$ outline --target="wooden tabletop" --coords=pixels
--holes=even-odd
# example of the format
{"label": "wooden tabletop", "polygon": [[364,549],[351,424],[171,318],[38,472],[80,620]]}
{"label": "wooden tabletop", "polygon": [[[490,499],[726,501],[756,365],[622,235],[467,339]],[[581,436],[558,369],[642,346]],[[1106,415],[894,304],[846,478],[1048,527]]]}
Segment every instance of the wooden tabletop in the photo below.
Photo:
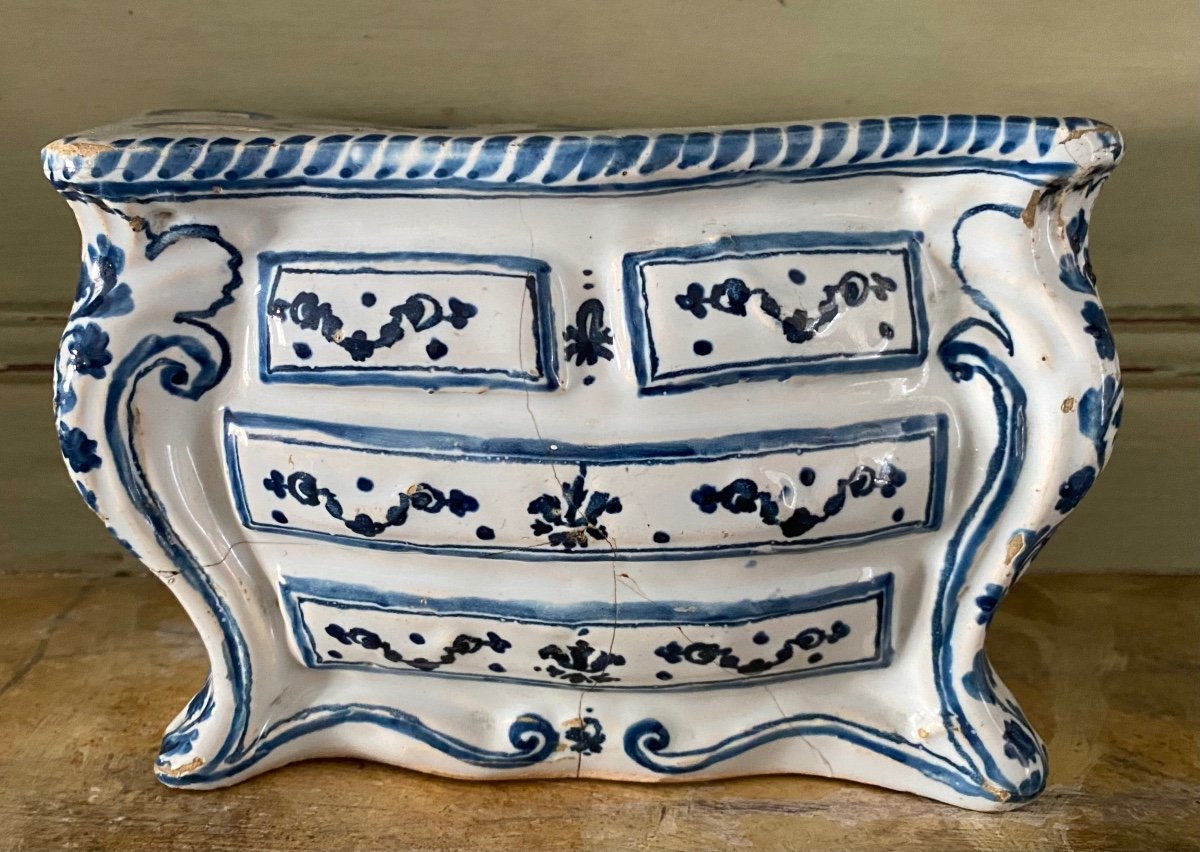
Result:
{"label": "wooden tabletop", "polygon": [[1200,849],[1200,578],[1117,575],[1031,575],[1008,597],[992,628],[988,652],[1049,744],[1051,772],[1046,794],[1023,810],[997,815],[972,813],[907,795],[824,779],[772,777],[694,784],[640,785],[583,781],[475,783],[448,780],[347,759],[301,763],[214,793],[173,791],[159,785],[150,770],[163,727],[205,679],[202,646],[182,611],[158,581],[122,565],[111,576],[0,574],[0,849],[241,850],[353,849],[622,850],[802,849],[849,850]]}

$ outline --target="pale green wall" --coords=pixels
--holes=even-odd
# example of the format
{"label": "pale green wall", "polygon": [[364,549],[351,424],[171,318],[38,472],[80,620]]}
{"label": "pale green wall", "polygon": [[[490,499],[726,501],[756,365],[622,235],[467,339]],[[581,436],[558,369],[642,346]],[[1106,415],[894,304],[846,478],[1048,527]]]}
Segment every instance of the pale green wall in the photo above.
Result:
{"label": "pale green wall", "polygon": [[84,524],[82,532],[59,532],[52,544],[66,549],[106,546],[54,464],[48,417],[40,407],[25,417],[29,383],[47,368],[76,275],[78,244],[70,214],[40,177],[36,151],[56,136],[145,110],[165,107],[236,108],[402,124],[520,123],[583,126],[663,126],[947,111],[1086,115],[1107,120],[1125,132],[1129,157],[1103,192],[1092,231],[1093,257],[1127,371],[1129,416],[1112,468],[1042,561],[1059,566],[1177,569],[1200,564],[1195,531],[1200,369],[1197,235],[1200,231],[1200,115],[1197,108],[1200,5],[1196,2],[997,0],[990,2],[802,2],[798,0],[658,0],[461,2],[226,0],[195,2],[4,0],[0,5],[0,177],[5,211],[0,240],[0,405],[5,406],[10,462],[0,459],[0,481],[7,491],[35,479],[33,494],[0,496],[0,510],[21,523],[6,533],[0,557],[31,545],[32,530],[46,531],[47,513]]}

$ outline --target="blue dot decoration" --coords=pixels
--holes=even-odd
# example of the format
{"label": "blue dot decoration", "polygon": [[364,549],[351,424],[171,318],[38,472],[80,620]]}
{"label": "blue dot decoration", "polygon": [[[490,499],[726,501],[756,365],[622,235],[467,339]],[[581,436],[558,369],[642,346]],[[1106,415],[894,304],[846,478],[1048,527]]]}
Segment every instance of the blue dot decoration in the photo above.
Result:
{"label": "blue dot decoration", "polygon": [[421,645],[425,644],[426,640],[421,634],[413,632],[409,635],[409,639],[412,643],[417,645]]}
{"label": "blue dot decoration", "polygon": [[498,673],[502,673],[506,671],[503,665],[499,663],[491,663],[488,667],[490,671]]}
{"label": "blue dot decoration", "polygon": [[595,381],[595,377],[590,375],[583,378],[583,383],[586,387],[592,385]]}
{"label": "blue dot decoration", "polygon": [[816,477],[816,472],[810,467],[804,467],[800,472],[800,480],[803,485],[807,487],[811,486],[815,483]]}
{"label": "blue dot decoration", "polygon": [[661,530],[655,532],[653,535],[654,542],[661,544],[669,543],[670,539],[670,535],[666,532]]}
{"label": "blue dot decoration", "polygon": [[297,357],[303,360],[306,360],[312,356],[312,349],[307,343],[297,342],[292,347],[294,352]]}
{"label": "blue dot decoration", "polygon": [[759,631],[751,638],[755,645],[764,645],[770,641],[769,636],[765,631]]}
{"label": "blue dot decoration", "polygon": [[366,477],[359,477],[356,482],[356,486],[360,491],[367,492],[371,491],[374,487],[374,484],[372,480]]}
{"label": "blue dot decoration", "polygon": [[791,282],[797,285],[805,284],[806,278],[805,274],[801,270],[793,268],[788,271],[788,277]]}
{"label": "blue dot decoration", "polygon": [[668,672],[664,671],[660,671],[656,673],[656,678],[662,681],[667,681],[673,679],[673,675]]}
{"label": "blue dot decoration", "polygon": [[448,353],[448,347],[441,341],[434,337],[425,347],[426,354],[433,360],[439,360]]}
{"label": "blue dot decoration", "polygon": [[283,524],[288,524],[288,517],[282,512],[278,510],[273,510],[271,516],[276,523]]}
{"label": "blue dot decoration", "polygon": [[494,540],[495,536],[495,532],[490,526],[482,525],[476,528],[476,535],[478,539],[486,541]]}
{"label": "blue dot decoration", "polygon": [[364,292],[361,297],[361,303],[366,307],[371,307],[376,304],[377,298],[375,294],[371,292]]}
{"label": "blue dot decoration", "polygon": [[899,523],[903,520],[905,513],[904,508],[900,507],[895,510],[892,514],[892,518],[893,522]]}
{"label": "blue dot decoration", "polygon": [[342,659],[343,656],[342,653],[334,649],[330,649],[326,655],[329,657],[336,659]]}
{"label": "blue dot decoration", "polygon": [[707,340],[696,340],[693,345],[693,350],[695,354],[702,357],[710,355],[713,351],[713,344]]}

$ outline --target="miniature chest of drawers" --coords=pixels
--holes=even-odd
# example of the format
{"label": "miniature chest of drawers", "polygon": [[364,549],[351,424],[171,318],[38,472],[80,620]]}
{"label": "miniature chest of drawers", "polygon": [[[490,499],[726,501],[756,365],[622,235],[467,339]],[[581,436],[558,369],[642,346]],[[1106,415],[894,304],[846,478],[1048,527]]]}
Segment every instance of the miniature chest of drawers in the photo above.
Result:
{"label": "miniature chest of drawers", "polygon": [[197,625],[211,657],[212,676],[166,732],[156,770],[167,785],[214,788],[306,756],[351,755],[467,778],[562,777],[674,781],[776,771],[823,774],[901,789],[986,811],[1032,799],[1045,784],[1046,750],[982,653],[985,630],[1001,598],[1101,470],[1121,419],[1117,359],[1088,263],[1087,223],[1095,193],[1121,156],[1117,131],[1091,120],[953,115],[688,130],[611,132],[391,131],[285,123],[257,115],[162,113],[59,140],[42,153],[47,176],[73,207],[85,238],[79,288],[57,363],[54,404],[70,476],[111,533],[167,582]]}

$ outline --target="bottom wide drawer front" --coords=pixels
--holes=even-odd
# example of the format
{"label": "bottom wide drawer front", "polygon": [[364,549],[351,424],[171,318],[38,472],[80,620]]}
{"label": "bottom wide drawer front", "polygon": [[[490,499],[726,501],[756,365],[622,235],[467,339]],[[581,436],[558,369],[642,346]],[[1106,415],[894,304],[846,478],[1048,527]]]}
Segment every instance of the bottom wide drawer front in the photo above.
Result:
{"label": "bottom wide drawer front", "polygon": [[886,666],[890,657],[891,574],[884,574],[870,581],[804,595],[723,603],[687,601],[555,605],[470,598],[438,599],[383,593],[367,588],[288,577],[281,590],[301,658],[310,667],[372,668],[392,672],[510,680],[548,685],[629,688],[736,684],[749,679],[782,678]]}
{"label": "bottom wide drawer front", "polygon": [[248,528],[366,547],[518,559],[662,559],[733,555],[780,548],[801,548],[853,542],[932,529],[939,525],[945,477],[946,420],[941,416],[921,416],[856,424],[834,429],[775,430],[692,441],[598,446],[343,426],[235,413],[228,418],[226,451],[241,522]]}

